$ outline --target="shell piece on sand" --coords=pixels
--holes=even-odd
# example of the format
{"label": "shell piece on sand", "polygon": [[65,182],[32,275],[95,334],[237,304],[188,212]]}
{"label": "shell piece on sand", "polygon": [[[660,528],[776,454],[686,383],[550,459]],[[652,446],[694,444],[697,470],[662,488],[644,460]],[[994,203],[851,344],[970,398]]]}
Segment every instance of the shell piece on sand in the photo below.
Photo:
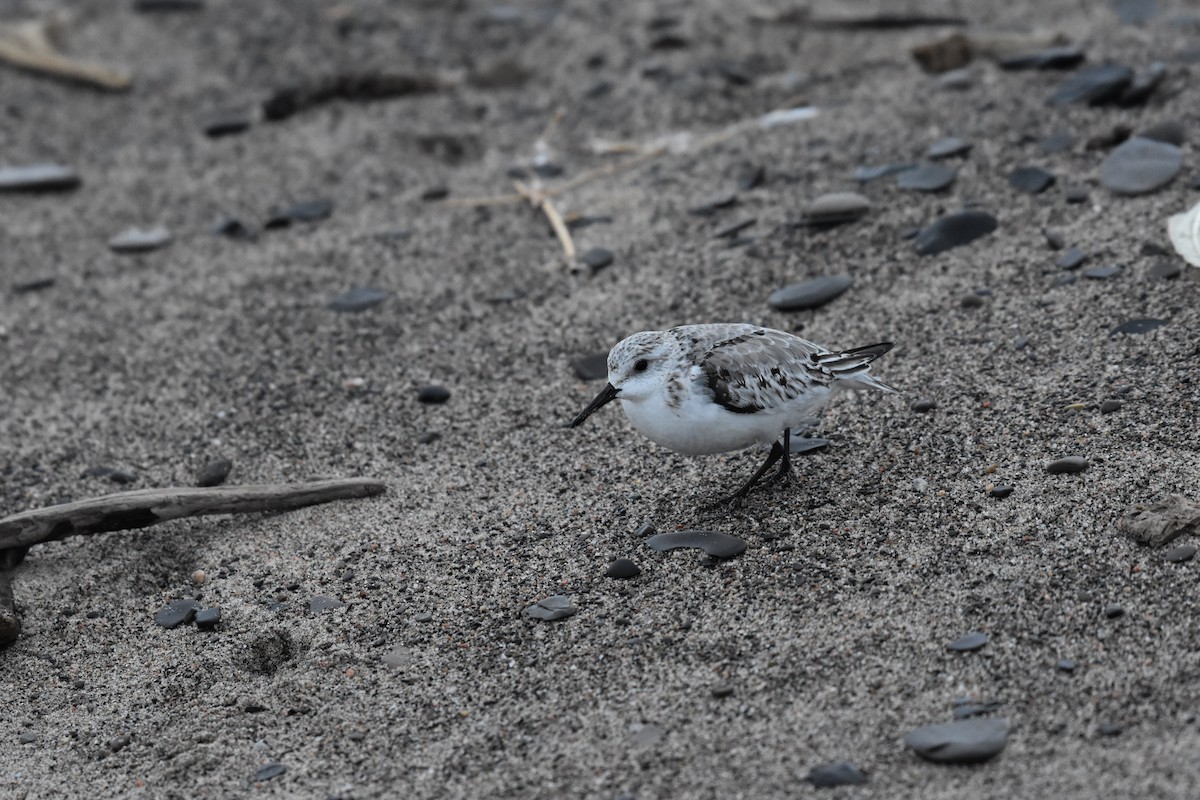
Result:
{"label": "shell piece on sand", "polygon": [[1187,211],[1172,216],[1168,219],[1167,228],[1169,237],[1176,252],[1189,263],[1196,266],[1200,266],[1200,202]]}

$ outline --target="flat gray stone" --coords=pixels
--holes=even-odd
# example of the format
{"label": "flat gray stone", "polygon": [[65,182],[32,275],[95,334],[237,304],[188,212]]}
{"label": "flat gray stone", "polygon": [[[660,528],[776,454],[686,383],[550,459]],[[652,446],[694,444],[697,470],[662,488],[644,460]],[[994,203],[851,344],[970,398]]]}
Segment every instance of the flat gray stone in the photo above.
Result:
{"label": "flat gray stone", "polygon": [[563,595],[554,595],[539,601],[523,610],[525,615],[533,619],[544,621],[554,621],[564,619],[573,615],[577,612],[577,608],[572,605],[570,599]]}
{"label": "flat gray stone", "polygon": [[21,191],[37,192],[42,191],[58,191],[74,189],[81,185],[81,179],[75,171],[68,167],[50,163],[42,163],[24,166],[8,167],[0,167],[0,191],[16,192]]}
{"label": "flat gray stone", "polygon": [[1129,196],[1149,193],[1164,187],[1180,172],[1183,162],[1183,150],[1176,145],[1139,136],[1130,138],[1113,150],[1101,165],[1100,178],[1102,185],[1116,194]]}
{"label": "flat gray stone", "polygon": [[867,782],[867,776],[854,764],[850,762],[841,762],[816,766],[811,769],[807,778],[812,785],[819,788],[861,784]]}
{"label": "flat gray stone", "polygon": [[856,169],[854,175],[856,179],[862,183],[867,183],[878,179],[907,171],[912,169],[917,165],[910,163],[896,163],[889,164],[866,166],[860,167]]}
{"label": "flat gray stone", "polygon": [[942,191],[952,185],[957,175],[957,169],[941,164],[924,164],[902,172],[898,175],[896,184],[899,189],[930,192]]}
{"label": "flat gray stone", "polygon": [[974,718],[938,725],[934,725],[916,729],[905,736],[905,744],[923,758],[939,763],[968,764],[986,761],[999,754],[1005,747],[1010,726],[1007,720],[1002,718]]}
{"label": "flat gray stone", "polygon": [[931,144],[927,150],[926,155],[932,159],[939,159],[968,154],[973,147],[972,143],[956,137],[944,137]]}
{"label": "flat gray stone", "polygon": [[309,602],[309,613],[316,615],[329,610],[346,607],[347,604],[335,598],[324,596],[312,596]]}
{"label": "flat gray stone", "polygon": [[1066,105],[1080,103],[1097,105],[1117,99],[1133,80],[1134,75],[1133,70],[1126,66],[1117,64],[1110,64],[1088,67],[1075,72],[1058,87],[1048,100],[1051,105]]}
{"label": "flat gray stone", "polygon": [[114,252],[123,253],[138,253],[151,251],[163,247],[171,241],[171,234],[164,226],[156,226],[145,230],[136,227],[130,228],[109,239],[109,246]]}
{"label": "flat gray stone", "polygon": [[675,532],[657,534],[647,539],[647,545],[653,550],[664,551],[680,548],[698,548],[714,558],[729,558],[744,552],[747,546],[746,542],[738,537],[717,531],[686,530]]}
{"label": "flat gray stone", "polygon": [[363,311],[378,305],[387,298],[388,292],[381,289],[369,287],[355,287],[346,292],[331,299],[327,304],[327,308],[338,313],[354,313]]}
{"label": "flat gray stone", "polygon": [[200,603],[193,599],[180,599],[169,603],[155,613],[154,620],[157,625],[168,629],[172,629],[189,622],[194,618],[201,607]]}
{"label": "flat gray stone", "polygon": [[1124,334],[1129,335],[1136,335],[1148,333],[1158,328],[1169,324],[1169,320],[1164,319],[1146,318],[1136,318],[1124,322],[1116,326],[1110,331],[1110,335]]}
{"label": "flat gray stone", "polygon": [[984,647],[988,642],[988,636],[980,632],[972,632],[962,636],[946,645],[946,649],[957,652],[974,652]]}
{"label": "flat gray stone", "polygon": [[773,308],[780,311],[795,311],[819,308],[844,293],[853,284],[853,279],[845,274],[835,276],[822,276],[798,283],[789,285],[776,290],[768,297],[768,304]]}
{"label": "flat gray stone", "polygon": [[1015,169],[1009,176],[1009,183],[1014,189],[1032,194],[1039,194],[1043,192],[1055,183],[1056,179],[1053,174],[1039,167],[1033,166],[1023,166]]}
{"label": "flat gray stone", "polygon": [[971,242],[994,231],[998,224],[995,217],[983,211],[970,210],[953,214],[940,218],[919,232],[915,240],[917,254],[922,255],[933,255]]}
{"label": "flat gray stone", "polygon": [[821,195],[802,208],[803,220],[805,224],[816,225],[831,225],[853,221],[863,216],[871,207],[871,201],[861,194],[850,192],[838,192]]}
{"label": "flat gray stone", "polygon": [[1089,466],[1089,462],[1083,456],[1069,456],[1057,459],[1047,464],[1046,470],[1051,474],[1076,474],[1085,471]]}

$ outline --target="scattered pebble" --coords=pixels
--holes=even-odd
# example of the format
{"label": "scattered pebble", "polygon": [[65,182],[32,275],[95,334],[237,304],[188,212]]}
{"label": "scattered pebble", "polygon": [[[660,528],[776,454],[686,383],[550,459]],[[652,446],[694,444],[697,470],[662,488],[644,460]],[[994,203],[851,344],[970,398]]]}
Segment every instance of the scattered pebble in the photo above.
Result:
{"label": "scattered pebble", "polygon": [[111,238],[108,243],[111,250],[118,253],[139,253],[151,251],[163,247],[171,241],[171,233],[161,225],[145,230],[134,227],[126,230]]}
{"label": "scattered pebble", "polygon": [[1015,169],[1009,176],[1009,185],[1016,189],[1031,194],[1039,194],[1043,192],[1055,183],[1056,179],[1053,174],[1039,167],[1033,166],[1023,166]]}
{"label": "scattered pebble", "polygon": [[730,190],[713,194],[706,198],[700,203],[689,209],[689,213],[700,216],[706,216],[714,214],[718,210],[729,207],[735,204],[737,200],[737,193]]}
{"label": "scattered pebble", "polygon": [[1184,544],[1172,548],[1164,553],[1163,557],[1167,562],[1180,563],[1190,561],[1197,554],[1197,546],[1189,544]]}
{"label": "scattered pebble", "polygon": [[607,362],[608,352],[603,352],[575,359],[571,365],[577,378],[584,381],[598,380],[607,378],[608,374]]}
{"label": "scattered pebble", "polygon": [[354,287],[346,292],[331,299],[327,304],[327,308],[338,313],[357,313],[379,305],[387,298],[388,294],[386,290],[370,287]]}
{"label": "scattered pebble", "polygon": [[221,619],[221,610],[217,607],[210,607],[202,610],[197,613],[194,621],[198,629],[203,630],[213,630],[219,623]]}
{"label": "scattered pebble", "polygon": [[934,142],[927,150],[926,155],[932,159],[939,159],[968,154],[974,145],[957,137],[945,137]]}
{"label": "scattered pebble", "polygon": [[212,225],[210,229],[212,233],[234,239],[239,239],[252,240],[256,238],[256,231],[250,226],[236,218],[230,217],[226,217],[219,220]]}
{"label": "scattered pebble", "polygon": [[1161,258],[1156,260],[1146,271],[1147,278],[1154,280],[1171,280],[1177,278],[1182,274],[1182,269],[1176,261],[1168,258]]}
{"label": "scattered pebble", "polygon": [[866,166],[860,167],[855,170],[854,176],[860,183],[867,183],[878,179],[907,171],[912,169],[917,165],[910,163],[901,163],[897,164],[888,164],[873,166]]}
{"label": "scattered pebble", "polygon": [[914,401],[910,406],[911,410],[918,413],[925,413],[933,410],[937,408],[937,401],[931,398],[921,398]]}
{"label": "scattered pebble", "polygon": [[1001,752],[1005,747],[1009,730],[1008,720],[1001,718],[977,718],[918,728],[905,736],[905,744],[923,758],[934,762],[960,764],[978,763],[988,760]]}
{"label": "scattered pebble", "polygon": [[710,691],[713,698],[722,699],[732,696],[735,692],[735,688],[731,684],[725,683],[721,683],[712,687]]}
{"label": "scattered pebble", "polygon": [[1181,171],[1183,160],[1183,150],[1176,145],[1139,136],[1133,136],[1113,150],[1101,165],[1100,178],[1102,184],[1115,194],[1131,196],[1153,192],[1167,185]]}
{"label": "scattered pebble", "polygon": [[1084,51],[1076,46],[1066,45],[1054,47],[1039,51],[1000,58],[999,65],[1002,69],[1012,70],[1045,69],[1069,69],[1081,63],[1085,57]]}
{"label": "scattered pebble", "polygon": [[594,247],[581,254],[578,258],[579,262],[590,268],[594,273],[612,264],[614,259],[614,255],[612,251],[599,247]]}
{"label": "scattered pebble", "polygon": [[38,739],[34,733],[26,731],[18,735],[18,742],[21,744],[34,744]]}
{"label": "scattered pebble", "polygon": [[853,279],[846,275],[834,275],[832,276],[822,276],[780,288],[771,293],[768,299],[768,304],[777,311],[795,311],[819,308],[844,293],[853,284]]}
{"label": "scattered pebble", "polygon": [[956,702],[954,709],[954,719],[959,720],[982,716],[996,712],[1004,705],[1000,702],[996,701],[989,701],[984,703],[966,702]]}
{"label": "scattered pebble", "polygon": [[1151,503],[1138,503],[1126,511],[1118,522],[1118,529],[1138,543],[1155,547],[1163,546],[1182,535],[1195,533],[1200,525],[1200,505],[1188,498],[1178,495],[1171,495]]}
{"label": "scattered pebble", "polygon": [[998,499],[1003,499],[1008,497],[1013,493],[1014,489],[1011,485],[999,484],[992,488],[988,495]]}
{"label": "scattered pebble", "polygon": [[713,234],[713,238],[717,239],[726,238],[734,238],[740,233],[756,224],[757,218],[746,218],[722,227]]}
{"label": "scattered pebble", "polygon": [[1077,667],[1075,660],[1065,658],[1059,660],[1056,664],[1056,669],[1062,672],[1073,673]]}
{"label": "scattered pebble", "polygon": [[163,12],[186,11],[196,11],[204,8],[204,0],[134,0],[133,7],[136,12]]}
{"label": "scattered pebble", "polygon": [[979,308],[985,305],[985,297],[973,292],[965,295],[960,298],[959,305],[964,308]]}
{"label": "scattered pebble", "polygon": [[946,649],[957,652],[974,652],[984,647],[988,642],[988,636],[981,632],[972,632],[964,635],[946,645]]}
{"label": "scattered pebble", "polygon": [[108,740],[107,745],[109,750],[115,753],[127,747],[131,744],[131,737],[128,733],[120,736],[114,737]]}
{"label": "scattered pebble", "polygon": [[937,86],[942,89],[962,91],[971,88],[975,85],[976,77],[974,72],[969,67],[963,67],[945,72],[936,79]]}
{"label": "scattered pebble", "polygon": [[319,614],[334,609],[346,607],[346,603],[332,597],[318,595],[310,598],[308,610],[310,614]]}
{"label": "scattered pebble", "polygon": [[916,252],[921,255],[934,255],[969,243],[996,230],[997,222],[995,217],[985,212],[973,210],[969,210],[941,217],[919,232],[915,240]]}
{"label": "scattered pebble", "polygon": [[203,131],[209,138],[217,138],[241,133],[247,130],[252,125],[252,120],[249,114],[245,112],[227,112],[212,117],[204,123]]}
{"label": "scattered pebble", "polygon": [[1089,198],[1089,192],[1086,187],[1077,185],[1065,188],[1063,192],[1064,200],[1070,204],[1078,204],[1086,202]]}
{"label": "scattered pebble", "polygon": [[264,228],[269,229],[288,227],[294,222],[310,222],[328,218],[332,213],[334,206],[332,201],[325,199],[316,199],[287,206],[275,207],[269,212],[268,217],[264,224]]}
{"label": "scattered pebble", "polygon": [[1094,280],[1108,280],[1119,276],[1123,270],[1121,266],[1117,265],[1102,265],[1086,268],[1082,273],[1084,277]]}
{"label": "scattered pebble", "polygon": [[200,603],[192,599],[179,599],[171,602],[154,613],[154,622],[163,628],[172,629],[189,622],[193,619],[200,608]]}
{"label": "scattered pebble", "polygon": [[818,788],[861,784],[867,782],[867,776],[854,764],[850,762],[840,762],[816,766],[812,768],[809,773],[807,779],[813,786]]}
{"label": "scattered pebble", "polygon": [[569,598],[563,595],[555,595],[546,598],[524,609],[526,616],[543,621],[553,621],[567,618],[577,613],[577,608],[572,605]]}
{"label": "scattered pebble", "polygon": [[1126,321],[1116,326],[1110,331],[1110,335],[1122,334],[1133,335],[1137,335],[1147,333],[1169,324],[1169,320],[1149,318],[1138,318]]}
{"label": "scattered pebble", "polygon": [[1051,474],[1076,474],[1081,473],[1089,467],[1089,462],[1084,458],[1080,456],[1067,456],[1050,462],[1046,468],[1047,472]]}
{"label": "scattered pebble", "polygon": [[1065,240],[1062,234],[1055,229],[1045,228],[1042,232],[1048,246],[1053,250],[1061,250],[1065,245]]}
{"label": "scattered pebble", "polygon": [[1086,260],[1088,255],[1078,248],[1070,248],[1063,252],[1056,261],[1056,266],[1065,270],[1074,270],[1081,266]]}
{"label": "scattered pebble", "polygon": [[1050,105],[1064,105],[1082,103],[1097,105],[1117,99],[1133,80],[1133,71],[1127,66],[1115,64],[1107,64],[1084,68],[1074,73],[1059,86],[1049,99]]}
{"label": "scattered pebble", "polygon": [[793,455],[804,454],[822,451],[828,448],[831,442],[825,438],[814,437],[792,436],[789,440],[789,452]]}
{"label": "scattered pebble", "polygon": [[610,563],[605,573],[606,577],[617,579],[630,579],[636,577],[641,574],[641,570],[636,563],[627,558],[618,558]]}
{"label": "scattered pebble", "polygon": [[1048,135],[1040,141],[1040,146],[1043,152],[1047,154],[1053,154],[1069,150],[1073,144],[1074,138],[1071,134],[1064,132],[1056,132]]}
{"label": "scattered pebble", "polygon": [[430,384],[419,387],[417,394],[417,401],[426,404],[439,404],[447,402],[451,395],[450,391],[446,388],[439,385]]}
{"label": "scattered pebble", "polygon": [[1155,62],[1136,72],[1131,83],[1121,94],[1117,101],[1124,106],[1130,106],[1142,104],[1151,96],[1166,75],[1166,65],[1161,62]]}
{"label": "scattered pebble", "polygon": [[15,294],[25,294],[44,290],[53,286],[57,282],[53,276],[23,281],[13,284],[12,291]]}
{"label": "scattered pebble", "polygon": [[50,163],[41,163],[24,166],[8,167],[0,167],[0,192],[14,192],[21,191],[34,192],[70,190],[79,187],[82,182],[80,177],[72,168]]}
{"label": "scattered pebble", "polygon": [[1178,119],[1167,119],[1155,124],[1138,134],[1142,138],[1178,146],[1182,145],[1186,138],[1186,132],[1183,124]]}
{"label": "scattered pebble", "polygon": [[860,218],[868,212],[871,206],[870,200],[861,194],[850,192],[839,192],[821,195],[802,208],[802,224],[817,226],[829,226],[851,222]]}
{"label": "scattered pebble", "polygon": [[1101,402],[1099,409],[1102,414],[1106,414],[1113,413],[1119,410],[1123,407],[1123,403],[1121,400],[1113,399],[1109,399]]}
{"label": "scattered pebble", "polygon": [[900,173],[897,178],[896,186],[901,189],[929,192],[941,191],[949,187],[957,177],[957,169],[941,164],[923,164]]}
{"label": "scattered pebble", "polygon": [[706,554],[715,558],[728,558],[741,554],[748,547],[744,540],[736,536],[716,531],[685,530],[652,535],[646,542],[650,548],[659,551],[664,551],[680,548],[702,548]]}
{"label": "scattered pebble", "polygon": [[217,458],[206,463],[197,474],[194,484],[199,487],[212,487],[220,485],[225,482],[232,469],[233,464],[231,460],[226,458]]}
{"label": "scattered pebble", "polygon": [[1102,736],[1116,736],[1121,734],[1124,729],[1122,725],[1114,723],[1106,723],[1101,726],[1099,731]]}
{"label": "scattered pebble", "polygon": [[1104,607],[1104,614],[1107,619],[1115,619],[1124,616],[1125,612],[1124,608],[1119,603],[1110,603]]}
{"label": "scattered pebble", "polygon": [[270,780],[278,777],[286,772],[286,768],[283,764],[277,763],[271,763],[260,768],[255,772],[252,780],[256,782],[261,782]]}

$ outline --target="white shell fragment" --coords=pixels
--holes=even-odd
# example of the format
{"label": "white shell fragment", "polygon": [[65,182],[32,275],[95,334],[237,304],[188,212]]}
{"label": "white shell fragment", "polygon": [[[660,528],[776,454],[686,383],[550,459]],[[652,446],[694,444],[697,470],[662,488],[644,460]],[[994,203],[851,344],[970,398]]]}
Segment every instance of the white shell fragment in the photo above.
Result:
{"label": "white shell fragment", "polygon": [[1200,266],[1200,202],[1192,207],[1189,211],[1171,216],[1168,220],[1167,227],[1169,237],[1177,253],[1192,265]]}

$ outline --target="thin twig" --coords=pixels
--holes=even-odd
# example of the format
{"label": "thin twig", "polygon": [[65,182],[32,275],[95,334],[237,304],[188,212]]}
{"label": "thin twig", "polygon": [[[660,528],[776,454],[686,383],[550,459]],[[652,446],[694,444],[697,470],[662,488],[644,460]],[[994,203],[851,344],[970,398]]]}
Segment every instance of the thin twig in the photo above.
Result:
{"label": "thin twig", "polygon": [[163,488],[124,492],[23,512],[0,519],[0,549],[28,546],[69,536],[140,528],[175,519],[207,515],[283,511],[339,500],[379,495],[387,488],[381,481],[366,479],[348,479],[296,484],[247,485],[204,488]]}
{"label": "thin twig", "polygon": [[129,88],[132,79],[128,73],[100,65],[82,62],[66,56],[56,49],[51,40],[51,20],[34,20],[20,23],[9,23],[0,25],[0,59],[23,69],[112,91],[123,91]]}
{"label": "thin twig", "polygon": [[544,192],[531,189],[522,182],[516,180],[514,184],[519,194],[528,200],[535,208],[539,208],[546,216],[563,249],[565,258],[568,265],[575,261],[576,249],[571,235],[560,214]]}

